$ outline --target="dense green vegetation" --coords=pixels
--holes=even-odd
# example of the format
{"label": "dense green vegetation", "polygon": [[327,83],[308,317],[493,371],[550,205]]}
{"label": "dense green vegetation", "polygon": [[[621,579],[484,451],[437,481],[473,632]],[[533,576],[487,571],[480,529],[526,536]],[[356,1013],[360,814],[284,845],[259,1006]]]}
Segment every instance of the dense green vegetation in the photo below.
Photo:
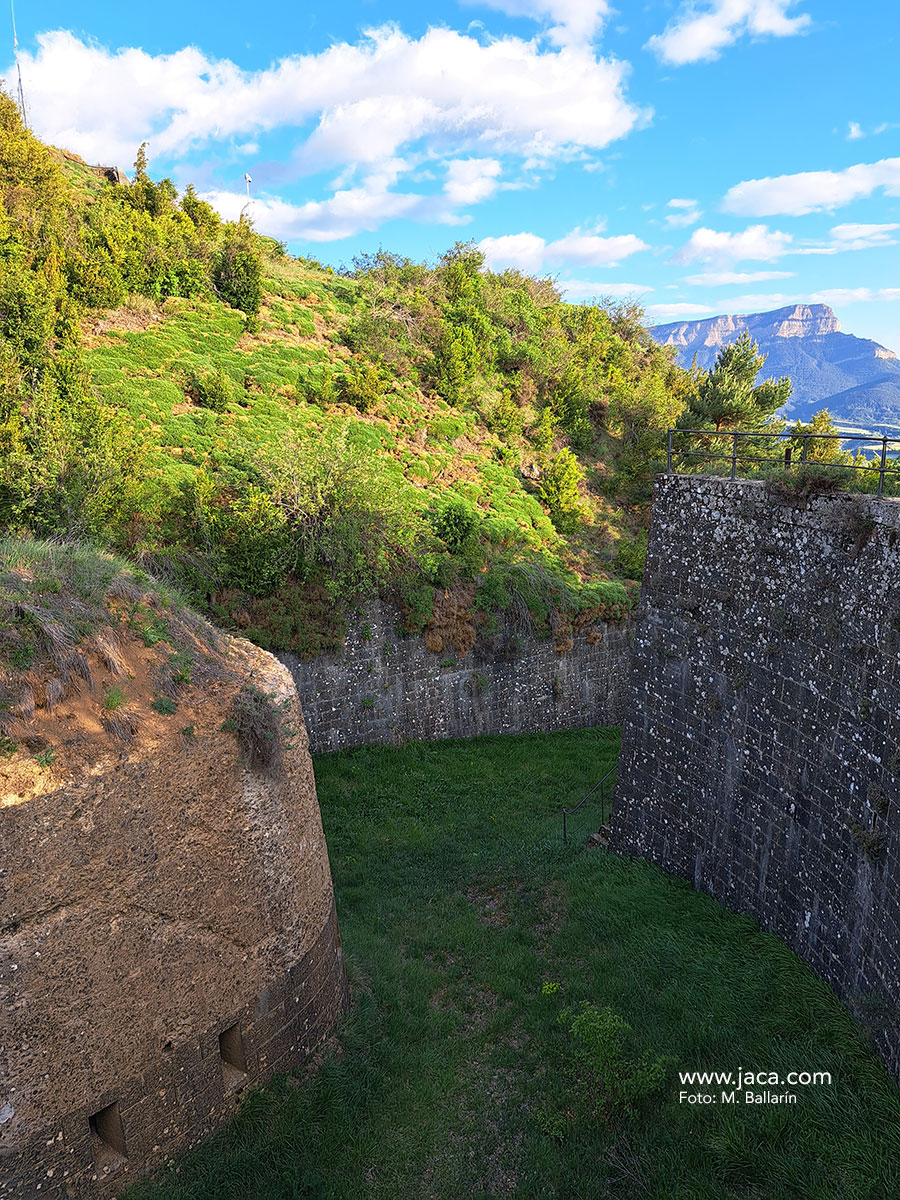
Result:
{"label": "dense green vegetation", "polygon": [[[615,730],[592,731],[359,750],[318,758],[315,767],[354,1002],[317,1075],[281,1079],[251,1096],[239,1118],[175,1167],[130,1193],[134,1200],[292,1200],[307,1198],[492,1196],[692,1200],[877,1200],[900,1194],[900,1100],[862,1032],[826,985],[776,938],[648,865],[584,847],[583,836],[600,821],[596,807],[572,819],[570,845],[562,846],[558,807],[581,797],[615,759],[619,741]],[[692,1106],[678,1103],[678,1071],[739,1068],[831,1071],[833,1085],[800,1088],[796,1106]]]}
{"label": "dense green vegetation", "polygon": [[512,604],[549,629],[554,610],[615,618],[630,606],[626,581],[639,575],[650,478],[661,451],[661,432],[677,414],[690,379],[649,336],[632,307],[564,305],[551,281],[486,270],[477,249],[459,244],[430,267],[380,252],[336,272],[310,260],[294,259],[243,221],[225,224],[190,188],[180,199],[170,180],[151,181],[141,149],[131,184],[110,184],[73,157],[41,145],[21,126],[13,102],[0,103],[0,317],[4,339],[0,379],[0,526],[15,535],[83,537],[124,553],[183,587],[204,610],[262,642],[310,651],[339,639],[345,609],[377,591],[397,599],[411,630],[427,622],[435,589],[463,588],[489,623]]}
{"label": "dense green vegetation", "polygon": [[72,156],[43,146],[22,127],[12,100],[0,99],[0,529],[18,536],[75,536],[124,554],[181,588],[201,610],[264,645],[311,652],[340,642],[348,609],[379,592],[398,603],[409,631],[424,627],[438,591],[458,590],[487,627],[513,609],[546,633],[562,620],[617,619],[628,610],[643,570],[652,475],[664,462],[666,427],[752,428],[767,420],[789,392],[789,382],[755,383],[762,361],[748,338],[725,350],[711,372],[684,372],[650,336],[634,305],[566,305],[551,280],[488,270],[476,247],[458,244],[430,267],[383,251],[355,260],[340,272],[286,254],[279,244],[254,232],[246,219],[226,224],[189,188],[180,199],[171,180],[151,181],[142,147],[130,184],[110,183]]}

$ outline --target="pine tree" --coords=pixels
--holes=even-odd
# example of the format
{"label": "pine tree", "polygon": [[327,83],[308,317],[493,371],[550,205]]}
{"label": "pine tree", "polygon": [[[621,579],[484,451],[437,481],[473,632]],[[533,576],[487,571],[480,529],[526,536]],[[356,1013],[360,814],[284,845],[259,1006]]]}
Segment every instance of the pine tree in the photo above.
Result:
{"label": "pine tree", "polygon": [[721,349],[712,368],[699,375],[695,393],[690,397],[679,421],[681,428],[712,429],[757,429],[768,423],[774,414],[790,397],[793,385],[788,377],[756,383],[756,379],[766,360],[766,355],[759,353],[757,344],[745,330],[737,340]]}

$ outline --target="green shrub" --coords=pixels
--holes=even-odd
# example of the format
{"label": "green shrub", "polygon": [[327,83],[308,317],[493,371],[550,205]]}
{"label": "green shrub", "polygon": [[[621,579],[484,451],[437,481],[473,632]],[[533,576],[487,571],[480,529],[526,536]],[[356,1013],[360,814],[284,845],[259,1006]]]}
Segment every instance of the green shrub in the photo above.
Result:
{"label": "green shrub", "polygon": [[198,198],[193,184],[189,184],[181,201],[181,208],[199,231],[207,236],[213,236],[219,231],[222,222],[217,212],[207,203]]}
{"label": "green shrub", "polygon": [[560,378],[553,384],[550,393],[550,403],[559,426],[568,437],[573,447],[579,450],[587,450],[592,440],[593,432],[589,416],[589,394],[583,371],[572,362],[567,367]]}
{"label": "green shrub", "polygon": [[494,614],[508,609],[511,603],[511,598],[504,571],[495,569],[488,571],[480,577],[474,603],[475,608],[490,614]]}
{"label": "green shrub", "polygon": [[255,484],[236,494],[216,494],[209,496],[201,511],[201,519],[205,522],[209,548],[221,583],[259,596],[271,592],[283,582],[296,562],[287,517],[276,499]]}
{"label": "green shrub", "polygon": [[420,632],[434,613],[435,588],[425,579],[417,575],[409,575],[401,584],[397,591],[397,598],[403,614],[403,632]]}
{"label": "green shrub", "polygon": [[547,406],[542,409],[538,426],[532,439],[537,449],[543,453],[548,453],[552,447],[556,432],[556,424],[551,408]]}
{"label": "green shrub", "polygon": [[640,581],[643,577],[648,545],[648,536],[646,531],[640,531],[632,538],[622,534],[616,546],[616,567],[619,573],[626,578]]}
{"label": "green shrub", "polygon": [[301,579],[322,583],[334,600],[347,604],[375,594],[380,589],[400,588],[406,579],[420,575],[419,563],[433,542],[418,509],[418,492],[364,448],[350,441],[349,428],[331,429],[316,438],[298,439],[260,457],[258,466],[285,529],[285,540]]}
{"label": "green shrub", "polygon": [[468,325],[457,326],[445,324],[434,352],[434,384],[439,395],[449,403],[456,404],[471,398],[479,363],[479,357],[474,335]]}
{"label": "green shrub", "polygon": [[380,371],[376,366],[369,362],[354,360],[348,366],[344,374],[337,377],[336,384],[338,394],[341,400],[352,405],[362,412],[367,412],[374,408],[385,392],[384,380]]}
{"label": "green shrub", "polygon": [[584,1110],[592,1118],[609,1118],[629,1115],[637,1103],[661,1090],[674,1060],[666,1055],[652,1058],[648,1055],[636,1057],[629,1052],[632,1030],[624,1018],[609,1007],[600,1008],[586,1000],[575,1009],[562,1012],[557,1020],[570,1034],[569,1050],[574,1070],[575,1086]]}
{"label": "green shrub", "polygon": [[231,398],[231,384],[224,370],[220,367],[205,373],[191,373],[186,383],[186,392],[194,402],[216,413],[224,413]]}
{"label": "green shrub", "polygon": [[262,256],[252,243],[250,222],[243,217],[238,223],[225,226],[224,241],[218,253],[213,274],[213,282],[217,293],[224,302],[252,317],[259,313],[262,301]]}
{"label": "green shrub", "polygon": [[572,532],[585,520],[587,513],[579,495],[579,485],[584,476],[576,457],[570,449],[564,448],[545,463],[538,492],[547,505],[555,527],[562,533]]}
{"label": "green shrub", "polygon": [[461,497],[456,497],[447,501],[444,506],[431,514],[429,518],[435,533],[443,540],[452,554],[462,554],[473,545],[477,537],[477,531],[480,523],[478,515],[469,503]]}
{"label": "green shrub", "polygon": [[778,470],[768,476],[767,485],[769,490],[785,498],[806,503],[812,496],[829,494],[848,489],[853,485],[855,473],[852,469],[807,463],[795,469]]}
{"label": "green shrub", "polygon": [[507,438],[515,438],[522,435],[524,427],[524,418],[521,410],[513,400],[509,390],[504,390],[500,397],[489,406],[487,413],[487,424],[489,429],[500,437]]}

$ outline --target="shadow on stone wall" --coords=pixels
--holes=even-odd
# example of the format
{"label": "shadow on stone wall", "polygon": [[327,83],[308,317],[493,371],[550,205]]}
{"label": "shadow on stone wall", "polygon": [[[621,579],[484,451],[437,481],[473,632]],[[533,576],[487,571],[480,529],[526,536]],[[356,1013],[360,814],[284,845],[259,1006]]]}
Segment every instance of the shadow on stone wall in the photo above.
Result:
{"label": "shadow on stone wall", "polygon": [[419,634],[398,635],[399,612],[381,601],[371,604],[349,632],[342,651],[307,660],[285,652],[278,656],[291,670],[302,702],[313,753],[361,745],[551,730],[618,724],[621,720],[632,642],[632,622],[605,624],[575,634],[572,648],[560,653],[554,641],[506,628],[479,640],[463,654],[451,648],[432,652]]}

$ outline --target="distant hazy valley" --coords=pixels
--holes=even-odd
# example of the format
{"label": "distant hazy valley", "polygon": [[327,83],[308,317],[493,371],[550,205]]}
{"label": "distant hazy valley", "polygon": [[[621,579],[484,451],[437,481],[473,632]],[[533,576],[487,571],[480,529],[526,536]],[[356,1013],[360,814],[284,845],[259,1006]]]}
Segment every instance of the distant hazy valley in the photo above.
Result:
{"label": "distant hazy valley", "polygon": [[900,360],[894,352],[873,341],[842,332],[832,308],[819,304],[806,305],[798,304],[764,313],[718,317],[656,326],[651,332],[659,342],[677,347],[679,363],[687,368],[696,354],[697,365],[705,369],[713,364],[719,348],[737,338],[746,329],[768,357],[761,377],[790,376],[793,382],[793,396],[783,412],[788,418],[806,420],[821,408],[828,408],[840,425],[871,429],[900,425]]}

